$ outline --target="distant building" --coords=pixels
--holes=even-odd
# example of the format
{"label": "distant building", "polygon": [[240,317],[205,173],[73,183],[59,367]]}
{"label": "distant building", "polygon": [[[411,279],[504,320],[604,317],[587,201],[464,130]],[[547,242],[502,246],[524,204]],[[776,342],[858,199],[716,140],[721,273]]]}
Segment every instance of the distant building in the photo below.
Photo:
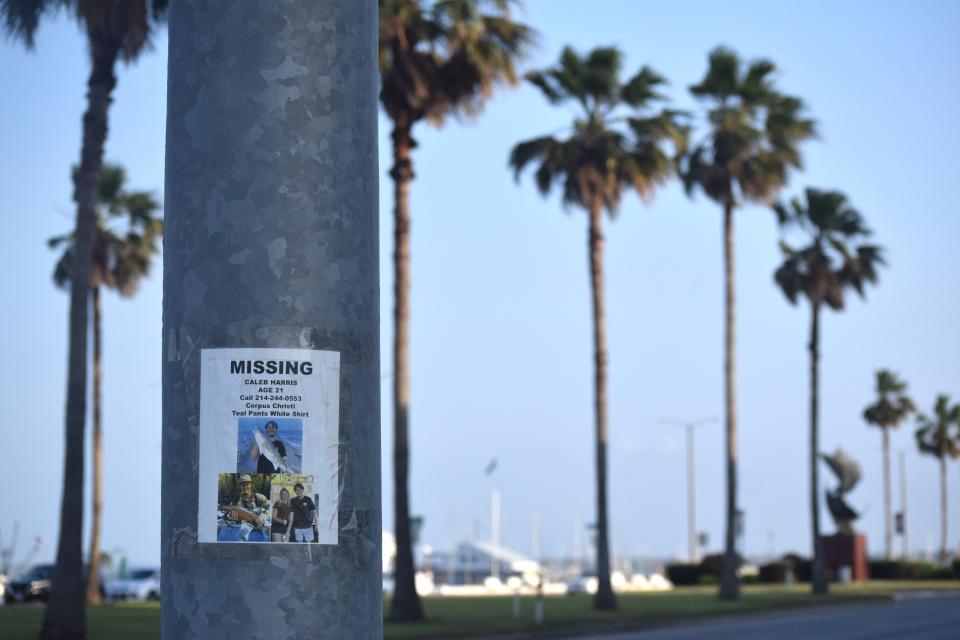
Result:
{"label": "distant building", "polygon": [[[494,575],[494,566],[499,565],[498,577],[503,583],[512,577],[519,577],[529,584],[536,584],[541,574],[549,581],[563,581],[596,574],[593,561],[582,557],[565,557],[545,558],[541,563],[502,545],[494,545],[488,541],[460,542],[454,552],[431,549],[429,545],[423,545],[419,554],[415,550],[417,571],[430,573],[434,584],[443,585],[483,584],[486,579]],[[668,560],[654,557],[627,557],[614,559],[612,569],[628,575],[661,573]],[[396,540],[392,533],[384,531],[382,540],[383,548],[383,574],[388,578],[393,575],[396,553]]]}
{"label": "distant building", "polygon": [[511,549],[485,541],[461,542],[454,552],[444,551],[435,551],[425,557],[421,570],[428,570],[433,573],[434,582],[438,584],[482,584],[488,577],[495,576],[504,582],[511,577],[518,577],[535,584],[541,568],[539,563]]}

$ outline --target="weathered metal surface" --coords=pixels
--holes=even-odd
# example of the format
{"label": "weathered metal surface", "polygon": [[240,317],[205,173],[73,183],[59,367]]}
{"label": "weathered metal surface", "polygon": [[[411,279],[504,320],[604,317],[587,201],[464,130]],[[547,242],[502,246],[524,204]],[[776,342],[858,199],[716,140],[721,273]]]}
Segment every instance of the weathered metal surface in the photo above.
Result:
{"label": "weathered metal surface", "polygon": [[[168,640],[189,638],[360,639],[381,638],[379,322],[376,113],[377,69],[376,0],[173,0],[170,15],[164,266],[162,529],[162,637]],[[341,352],[339,544],[335,545],[196,544],[200,348],[225,347],[301,347]]]}

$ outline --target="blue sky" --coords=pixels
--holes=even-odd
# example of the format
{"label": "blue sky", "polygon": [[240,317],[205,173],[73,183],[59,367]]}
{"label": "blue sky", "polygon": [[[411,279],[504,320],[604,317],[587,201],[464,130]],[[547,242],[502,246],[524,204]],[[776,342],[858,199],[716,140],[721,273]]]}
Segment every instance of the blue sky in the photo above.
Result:
{"label": "blue sky", "polygon": [[[528,68],[552,64],[562,46],[619,45],[625,53],[627,71],[648,63],[670,79],[675,106],[694,108],[685,88],[703,74],[709,49],[724,43],[747,57],[767,56],[779,64],[781,88],[804,98],[821,124],[821,139],[805,146],[806,170],[793,178],[788,195],[808,186],[843,189],[888,249],[889,264],[865,303],[852,299],[846,312],[823,318],[822,421],[823,449],[841,446],[862,463],[865,479],[852,495],[873,552],[882,550],[881,436],[859,417],[872,395],[873,371],[882,366],[901,372],[921,407],[929,408],[940,391],[960,399],[960,296],[956,295],[960,225],[953,191],[960,131],[955,116],[960,100],[960,5],[950,2],[675,2],[529,0],[523,17],[542,33]],[[515,184],[505,162],[514,142],[563,127],[572,115],[525,86],[501,93],[475,122],[450,122],[441,130],[419,127],[412,195],[412,505],[425,518],[424,539],[439,548],[474,531],[487,537],[489,492],[495,483],[503,491],[503,542],[522,551],[530,550],[532,514],[543,517],[543,552],[552,555],[570,553],[576,521],[590,522],[593,512],[590,321],[585,216],[537,194],[527,178]],[[608,327],[610,353],[611,517],[615,553],[673,555],[686,550],[682,431],[659,424],[661,419],[722,415],[721,217],[716,206],[700,196],[690,201],[674,183],[645,205],[628,195],[616,222],[606,224]],[[34,534],[44,538],[40,558],[53,557],[61,482],[67,297],[49,282],[54,259],[44,240],[71,228],[70,165],[77,162],[88,60],[77,26],[64,18],[43,25],[33,54],[16,42],[0,41],[0,66],[7,98],[0,102],[0,210],[10,225],[0,239],[2,317],[4,433],[22,444],[25,455],[7,455],[9,477],[30,478],[33,489],[6,496],[0,533],[21,522],[21,550]],[[740,491],[749,553],[809,551],[807,467],[807,309],[790,307],[772,284],[779,236],[771,212],[749,206],[738,213]],[[106,550],[123,549],[135,563],[159,558],[160,442],[160,268],[133,301],[105,296]],[[163,190],[166,38],[159,34],[155,51],[119,73],[106,157],[127,167],[133,188]],[[912,425],[893,434],[893,450],[907,449],[911,542],[921,551],[938,544],[937,464],[914,453]],[[384,517],[390,528],[390,223],[388,124],[381,120]],[[715,550],[722,540],[722,432],[718,424],[700,429],[697,436],[699,521]],[[960,538],[960,464],[950,465],[951,541]],[[490,479],[482,471],[492,456],[500,466]],[[38,502],[36,486],[49,488]]]}

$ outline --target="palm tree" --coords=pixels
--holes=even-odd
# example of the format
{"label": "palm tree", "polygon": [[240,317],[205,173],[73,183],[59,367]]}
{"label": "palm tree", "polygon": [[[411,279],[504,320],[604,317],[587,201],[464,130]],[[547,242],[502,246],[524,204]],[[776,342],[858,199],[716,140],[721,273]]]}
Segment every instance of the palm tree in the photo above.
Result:
{"label": "palm tree", "polygon": [[780,241],[785,262],[775,271],[774,280],[792,305],[802,296],[810,302],[811,318],[809,347],[810,357],[810,496],[813,553],[812,584],[814,593],[826,593],[828,589],[819,523],[819,486],[817,460],[819,445],[819,348],[820,311],[824,304],[836,311],[843,311],[845,291],[851,288],[863,297],[865,284],[877,282],[877,267],[883,264],[881,247],[861,242],[871,234],[860,214],[850,206],[844,194],[836,191],[824,191],[808,188],[805,193],[806,204],[794,198],[788,207],[780,202],[774,208],[782,228],[797,228],[810,243],[799,249],[792,248],[786,241]]}
{"label": "palm tree", "polygon": [[802,168],[802,160],[798,144],[815,136],[815,121],[804,116],[805,108],[801,99],[778,92],[772,83],[776,68],[771,61],[763,59],[752,62],[745,68],[737,53],[719,46],[710,53],[708,70],[700,83],[690,87],[690,92],[707,106],[708,130],[705,139],[694,146],[685,160],[683,178],[688,195],[698,188],[723,208],[724,281],[725,285],[725,445],[726,479],[725,549],[719,594],[722,599],[735,599],[739,594],[735,538],[737,511],[737,429],[735,395],[735,331],[734,210],[747,202],[771,202],[787,181],[789,170]]}
{"label": "palm tree", "polygon": [[960,428],[960,403],[951,406],[950,399],[946,394],[937,395],[932,418],[925,415],[918,416],[918,429],[916,433],[917,446],[920,452],[934,456],[938,459],[940,468],[940,483],[941,537],[940,562],[946,563],[948,556],[948,515],[946,462],[948,457],[955,459],[960,457],[960,433],[953,435],[950,430],[954,427]]}
{"label": "palm tree", "polygon": [[[94,244],[89,283],[92,308],[93,375],[92,388],[92,419],[93,481],[91,530],[85,591],[87,604],[100,603],[99,579],[100,543],[103,497],[102,397],[102,358],[101,287],[115,289],[123,298],[134,295],[141,279],[148,274],[152,259],[158,252],[158,242],[163,230],[163,221],[153,215],[161,208],[151,192],[125,192],[126,173],[121,166],[105,164],[101,170]],[[53,278],[56,285],[68,289],[74,254],[74,233],[51,238],[48,242],[49,247],[64,249],[54,268]],[[117,232],[109,223],[124,218],[127,224],[126,232]],[[74,169],[73,178],[76,186],[77,173]]]}
{"label": "palm tree", "polygon": [[451,115],[471,117],[477,114],[498,85],[517,83],[516,63],[533,39],[533,30],[511,19],[513,0],[379,0],[380,32],[381,103],[392,124],[393,165],[389,173],[394,183],[394,324],[393,366],[394,398],[394,496],[396,540],[395,590],[389,617],[397,622],[423,619],[423,610],[416,591],[410,527],[409,480],[409,343],[410,231],[409,188],[414,176],[411,152],[416,146],[412,128],[424,119],[438,126]]}
{"label": "palm tree", "polygon": [[889,444],[889,430],[896,427],[916,410],[914,403],[906,394],[907,385],[893,373],[887,370],[881,370],[876,372],[876,383],[877,401],[864,409],[863,416],[868,423],[880,428],[883,436],[884,510],[885,534],[885,556],[888,560],[892,558],[892,519]]}
{"label": "palm tree", "polygon": [[85,638],[85,626],[82,543],[84,460],[83,451],[86,406],[87,310],[89,275],[94,243],[98,184],[107,130],[108,110],[116,80],[115,69],[118,58],[131,63],[147,47],[154,24],[165,12],[168,0],[129,0],[122,2],[94,2],[82,0],[0,0],[0,18],[7,32],[32,48],[41,19],[63,8],[73,12],[86,31],[91,62],[76,191],[75,255],[72,266],[69,320],[65,455],[59,534],[53,590],[44,615],[41,638]]}
{"label": "palm tree", "polygon": [[[543,136],[519,143],[512,151],[509,161],[517,179],[528,165],[535,164],[534,180],[541,194],[546,195],[556,186],[562,193],[563,204],[582,208],[588,215],[588,248],[593,314],[596,463],[597,555],[598,589],[594,602],[596,609],[615,609],[617,605],[611,586],[607,500],[607,356],[604,307],[602,215],[615,217],[624,191],[633,189],[645,200],[652,197],[655,188],[675,174],[675,157],[685,149],[687,130],[680,123],[680,113],[668,110],[652,111],[653,103],[663,98],[657,91],[666,81],[647,66],[625,82],[621,81],[622,54],[616,48],[597,48],[583,57],[568,47],[563,50],[557,66],[528,74],[527,79],[537,87],[551,104],[572,104],[578,113],[565,137]],[[667,142],[672,142],[676,153],[672,156],[667,149]]]}

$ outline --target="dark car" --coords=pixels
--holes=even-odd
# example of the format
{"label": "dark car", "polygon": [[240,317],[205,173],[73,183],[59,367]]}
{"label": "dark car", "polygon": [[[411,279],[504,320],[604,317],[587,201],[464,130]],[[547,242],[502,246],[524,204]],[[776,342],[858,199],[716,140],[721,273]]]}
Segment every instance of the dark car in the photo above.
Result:
{"label": "dark car", "polygon": [[53,564],[41,564],[34,566],[25,574],[7,583],[4,595],[5,602],[9,604],[37,600],[46,600],[50,590],[54,568]]}
{"label": "dark car", "polygon": [[[27,573],[7,583],[4,594],[4,601],[8,604],[36,601],[46,601],[49,595],[52,584],[55,565],[51,564],[39,564],[33,566]],[[99,590],[102,598],[105,594],[102,577],[101,577]],[[84,575],[88,566],[84,565]]]}

